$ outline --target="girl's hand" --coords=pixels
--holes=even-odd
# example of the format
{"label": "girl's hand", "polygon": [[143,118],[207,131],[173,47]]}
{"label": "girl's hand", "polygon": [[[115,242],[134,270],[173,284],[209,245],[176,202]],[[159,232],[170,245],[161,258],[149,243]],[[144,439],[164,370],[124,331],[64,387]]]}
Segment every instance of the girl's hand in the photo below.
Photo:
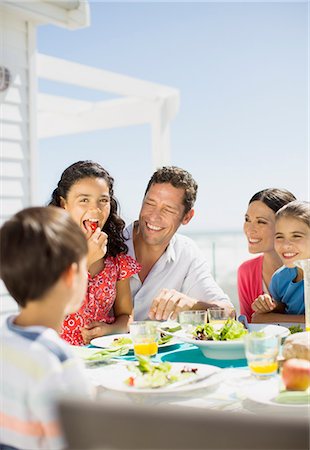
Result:
{"label": "girl's hand", "polygon": [[251,305],[254,312],[263,313],[267,313],[272,311],[276,308],[277,304],[268,294],[263,294],[258,297]]}
{"label": "girl's hand", "polygon": [[87,262],[88,268],[93,264],[104,257],[107,251],[107,246],[108,238],[107,234],[101,231],[99,226],[94,233],[88,236],[88,231],[86,236],[88,243],[88,260]]}
{"label": "girl's hand", "polygon": [[110,333],[111,331],[111,327],[110,325],[103,322],[99,322],[95,321],[87,325],[83,328],[81,328],[81,332],[85,345],[89,344],[91,340],[97,337],[100,337]]}

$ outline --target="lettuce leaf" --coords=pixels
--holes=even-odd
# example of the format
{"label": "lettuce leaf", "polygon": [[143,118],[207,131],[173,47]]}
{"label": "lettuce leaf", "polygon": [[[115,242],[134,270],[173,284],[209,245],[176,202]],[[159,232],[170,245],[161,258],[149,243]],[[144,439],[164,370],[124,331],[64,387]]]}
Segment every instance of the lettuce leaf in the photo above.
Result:
{"label": "lettuce leaf", "polygon": [[196,327],[193,333],[194,338],[198,340],[218,340],[220,341],[237,339],[248,333],[247,332],[242,323],[233,319],[228,319],[225,323],[221,329],[215,329],[212,325],[208,323],[204,325],[200,325]]}

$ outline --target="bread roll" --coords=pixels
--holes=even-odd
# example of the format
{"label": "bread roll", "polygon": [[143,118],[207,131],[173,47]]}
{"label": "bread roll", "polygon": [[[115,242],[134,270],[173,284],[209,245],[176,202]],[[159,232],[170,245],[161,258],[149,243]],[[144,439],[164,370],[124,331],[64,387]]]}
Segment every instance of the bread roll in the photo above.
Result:
{"label": "bread roll", "polygon": [[310,332],[301,332],[293,334],[287,337],[284,343],[283,350],[282,354],[283,354],[284,359],[296,358],[310,360]]}

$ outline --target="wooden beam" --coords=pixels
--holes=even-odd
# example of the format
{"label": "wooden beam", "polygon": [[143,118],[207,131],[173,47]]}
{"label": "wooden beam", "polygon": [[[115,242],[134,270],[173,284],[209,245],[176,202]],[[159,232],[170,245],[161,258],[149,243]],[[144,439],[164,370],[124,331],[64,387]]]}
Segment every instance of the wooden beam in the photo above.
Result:
{"label": "wooden beam", "polygon": [[[156,104],[133,98],[122,98],[108,101],[93,103],[76,102],[75,100],[64,99],[57,105],[54,98],[54,107],[50,111],[46,110],[39,111],[38,118],[38,137],[43,138],[94,131],[101,129],[105,129],[143,124],[147,123],[151,124],[156,116]],[[77,103],[80,109],[74,112],[72,111],[75,102]],[[59,114],[56,106],[61,107],[61,103],[63,107],[63,113]]]}
{"label": "wooden beam", "polygon": [[177,113],[179,106],[179,91],[173,88],[130,77],[116,73],[49,56],[41,54],[37,54],[37,63],[38,77],[54,81],[96,90],[113,93],[119,95],[133,97],[151,101],[156,101],[166,99],[170,104],[169,114],[171,119]]}

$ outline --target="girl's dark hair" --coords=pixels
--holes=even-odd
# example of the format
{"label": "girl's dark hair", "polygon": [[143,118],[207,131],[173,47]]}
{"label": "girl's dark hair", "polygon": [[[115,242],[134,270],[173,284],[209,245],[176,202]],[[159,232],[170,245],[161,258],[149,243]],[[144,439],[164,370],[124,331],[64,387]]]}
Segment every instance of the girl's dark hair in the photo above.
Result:
{"label": "girl's dark hair", "polygon": [[82,258],[86,257],[88,249],[85,237],[79,226],[75,223],[64,209],[52,207],[33,207],[22,210],[4,223],[0,231],[0,256],[1,264],[0,275],[8,291],[21,307],[25,307],[29,300],[38,300],[52,288],[66,270],[74,263],[79,264]]}
{"label": "girl's dark hair", "polygon": [[127,253],[128,249],[123,234],[125,223],[118,214],[119,205],[113,191],[114,180],[106,170],[99,164],[89,160],[84,161],[79,161],[71,165],[63,172],[56,188],[53,192],[49,205],[61,206],[61,197],[67,200],[67,196],[72,186],[81,179],[90,178],[101,178],[105,180],[109,188],[110,202],[111,207],[109,216],[102,230],[108,235],[107,255],[111,256],[115,256],[120,253]]}
{"label": "girl's dark hair", "polygon": [[306,201],[297,201],[297,200],[291,202],[284,206],[277,212],[276,216],[276,220],[278,220],[283,217],[291,217],[296,219],[302,221],[310,228],[310,203]]}
{"label": "girl's dark hair", "polygon": [[285,189],[268,188],[254,194],[252,198],[250,199],[249,204],[255,201],[261,201],[272,210],[276,213],[283,206],[290,202],[291,202],[297,199],[292,193]]}

